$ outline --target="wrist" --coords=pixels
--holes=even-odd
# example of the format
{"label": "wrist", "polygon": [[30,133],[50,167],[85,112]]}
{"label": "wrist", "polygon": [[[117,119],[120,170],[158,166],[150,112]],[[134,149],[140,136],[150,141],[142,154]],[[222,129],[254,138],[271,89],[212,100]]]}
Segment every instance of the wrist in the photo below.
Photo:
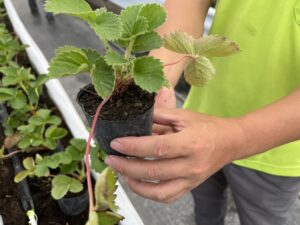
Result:
{"label": "wrist", "polygon": [[252,145],[252,143],[249,139],[248,129],[246,125],[244,120],[241,118],[229,118],[231,119],[226,119],[229,123],[229,127],[230,131],[225,136],[225,141],[224,139],[225,144],[227,141],[227,148],[231,153],[226,161],[230,162],[241,159],[246,158],[254,154],[254,149]]}

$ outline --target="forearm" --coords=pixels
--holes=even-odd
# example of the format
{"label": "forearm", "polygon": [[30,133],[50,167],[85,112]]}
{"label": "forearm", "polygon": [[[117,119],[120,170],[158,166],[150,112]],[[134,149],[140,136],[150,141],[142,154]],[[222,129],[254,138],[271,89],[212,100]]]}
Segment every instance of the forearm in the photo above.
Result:
{"label": "forearm", "polygon": [[239,157],[241,158],[263,152],[267,150],[290,142],[295,141],[300,139],[300,87],[288,96],[272,104],[254,112],[248,114],[244,116],[239,120],[242,127],[247,141],[245,150]]}
{"label": "forearm", "polygon": [[[171,32],[179,30],[184,31],[195,37],[200,37],[203,32],[204,22],[211,0],[191,0],[187,1],[177,0],[166,0],[164,6],[168,14],[167,21],[163,26],[159,28],[158,32],[163,36]],[[165,67],[165,74],[173,86],[176,84],[183,70],[185,62],[183,59],[180,63],[171,66]],[[181,58],[181,55],[167,50],[163,48],[154,51],[149,54],[160,59],[165,64],[174,62]]]}

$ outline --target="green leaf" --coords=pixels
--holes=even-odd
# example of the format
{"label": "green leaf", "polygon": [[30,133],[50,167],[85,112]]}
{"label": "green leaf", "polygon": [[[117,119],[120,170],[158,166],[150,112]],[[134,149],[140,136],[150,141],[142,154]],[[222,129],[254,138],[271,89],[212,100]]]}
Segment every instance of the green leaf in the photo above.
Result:
{"label": "green leaf", "polygon": [[148,33],[138,36],[135,41],[133,47],[133,51],[138,53],[150,51],[151,50],[160,48],[163,44],[163,40],[162,39],[158,33],[153,31],[153,32]]}
{"label": "green leaf", "polygon": [[96,211],[93,210],[89,212],[89,216],[88,220],[85,225],[99,225],[99,220],[98,215]]}
{"label": "green leaf", "polygon": [[110,41],[118,39],[121,35],[122,25],[120,18],[118,16],[111,12],[106,12],[102,10],[96,13],[96,15],[95,19],[90,19],[86,20],[90,26],[101,39],[110,40]]}
{"label": "green leaf", "polygon": [[114,51],[110,50],[108,50],[106,54],[105,58],[104,58],[106,63],[111,66],[117,66],[127,64],[129,63],[125,58],[118,53]]}
{"label": "green leaf", "polygon": [[240,49],[239,50],[239,46],[236,43],[231,41],[224,37],[219,35],[210,35],[199,39],[195,41],[195,50],[196,54],[201,55],[208,57],[219,57],[226,56],[238,53]]}
{"label": "green leaf", "polygon": [[113,225],[118,224],[122,219],[123,221],[123,217],[115,212],[111,212],[107,211],[108,212],[100,212],[96,213],[98,214],[99,221],[99,225]]}
{"label": "green leaf", "polygon": [[176,31],[169,34],[164,38],[164,47],[167,49],[178,53],[185,54],[195,55],[194,42],[194,38],[188,34],[184,32],[180,31]]}
{"label": "green leaf", "polygon": [[23,150],[27,148],[31,145],[31,141],[29,137],[26,137],[22,138],[22,140],[18,143],[18,147],[21,149],[23,149]]}
{"label": "green leaf", "polygon": [[56,140],[49,138],[47,138],[43,143],[44,146],[52,150],[53,150],[57,147],[57,143]]}
{"label": "green leaf", "polygon": [[47,166],[43,165],[37,165],[35,171],[35,175],[38,177],[46,177],[50,175],[50,171]]}
{"label": "green leaf", "polygon": [[45,136],[46,138],[50,138],[56,140],[60,139],[64,137],[68,134],[68,131],[67,130],[63,128],[59,128],[55,125],[50,126],[47,130],[46,129]]}
{"label": "green leaf", "polygon": [[27,98],[23,93],[19,91],[14,98],[10,100],[10,104],[13,109],[21,109],[26,106],[27,102]]}
{"label": "green leaf", "polygon": [[47,0],[45,4],[45,10],[49,12],[51,12],[55,14],[61,13],[70,14],[75,14],[92,11],[92,9],[88,3],[84,0]]}
{"label": "green leaf", "polygon": [[73,75],[83,72],[88,72],[90,69],[89,62],[88,58],[83,50],[79,48],[69,46],[65,46],[65,47],[60,48],[56,51],[56,55],[52,59],[49,66],[49,76],[52,78],[58,78],[66,76]]}
{"label": "green leaf", "polygon": [[30,124],[28,125],[22,125],[17,128],[20,132],[22,134],[28,134],[33,132],[35,128],[34,125]]}
{"label": "green leaf", "polygon": [[50,116],[51,112],[51,110],[45,109],[39,109],[36,113],[36,115],[40,116],[41,118],[45,120]]}
{"label": "green leaf", "polygon": [[49,118],[47,118],[46,123],[49,124],[56,125],[60,125],[62,121],[61,120],[59,117],[55,116],[49,116]]}
{"label": "green leaf", "polygon": [[16,95],[16,89],[12,88],[0,88],[0,102],[8,101],[9,100],[13,99]]}
{"label": "green leaf", "polygon": [[40,126],[44,124],[44,122],[43,118],[37,115],[33,115],[29,120],[28,122],[33,125],[36,126]]}
{"label": "green leaf", "polygon": [[215,70],[209,59],[205,57],[201,56],[200,56],[195,59],[190,60],[184,71],[184,76],[187,82],[192,85],[197,86],[201,86],[206,84],[212,77],[215,73]]}
{"label": "green leaf", "polygon": [[46,10],[55,14],[60,13],[68,14],[74,16],[81,18],[89,24],[91,28],[95,31],[97,35],[104,39],[109,40],[113,40],[119,38],[121,34],[122,25],[120,20],[118,16],[111,12],[107,12],[104,8],[93,11],[89,5],[85,1],[81,0],[72,1],[72,0],[63,1],[57,0],[48,0],[46,3]]}
{"label": "green leaf", "polygon": [[106,64],[103,58],[99,58],[101,59],[98,59],[93,68],[91,72],[92,78],[92,82],[98,95],[102,97],[103,99],[109,96],[110,96],[114,89],[115,81],[115,76],[112,67]]}
{"label": "green leaf", "polygon": [[2,80],[2,85],[5,86],[13,85],[17,84],[19,80],[17,74],[17,70],[19,70],[15,67],[2,67],[1,69],[0,67],[0,72],[4,74],[5,75]]}
{"label": "green leaf", "polygon": [[29,176],[31,176],[35,174],[31,171],[23,170],[24,171],[20,171],[14,178],[14,182],[17,183],[21,182],[23,180]]}
{"label": "green leaf", "polygon": [[142,10],[143,5],[132,5],[122,10],[120,16],[123,26],[123,31],[122,38],[125,38],[130,39],[142,34],[146,33],[148,30],[148,22],[146,18],[142,16],[140,16],[141,8]]}
{"label": "green leaf", "polygon": [[3,79],[2,78],[2,83],[4,86],[15,85],[22,82],[23,81],[27,81],[34,80],[35,78],[35,76],[31,74],[31,73],[30,69],[20,68],[14,66],[10,66],[8,67],[4,67],[0,68],[0,72],[1,72],[5,75]]}
{"label": "green leaf", "polygon": [[36,79],[35,83],[35,87],[39,87],[46,83],[49,79],[49,76],[45,75],[39,75]]}
{"label": "green leaf", "polygon": [[145,4],[141,10],[140,15],[141,16],[147,17],[146,18],[148,22],[148,30],[150,31],[155,29],[163,24],[166,20],[167,15],[164,9],[161,5],[154,3],[150,4]]}
{"label": "green leaf", "polygon": [[86,49],[82,49],[86,55],[88,59],[90,66],[92,69],[92,65],[96,63],[95,62],[100,58],[102,58],[102,57],[97,51],[93,49],[88,48]]}
{"label": "green leaf", "polygon": [[99,148],[97,147],[93,147],[91,150],[90,154],[91,164],[91,168],[97,172],[98,173],[102,173],[102,172],[106,167],[105,163],[104,162],[101,158],[101,153]]}
{"label": "green leaf", "polygon": [[75,172],[79,170],[78,166],[78,162],[77,161],[66,165],[61,165],[60,168],[60,173],[65,174],[71,173]]}
{"label": "green leaf", "polygon": [[110,168],[108,166],[100,175],[97,180],[95,188],[95,206],[97,211],[103,211],[110,210],[114,212],[116,212],[118,208],[115,204],[115,200],[116,196],[114,193],[115,192],[117,187],[116,182],[117,180],[115,172]]}
{"label": "green leaf", "polygon": [[39,154],[37,153],[35,156],[35,162],[38,163],[42,161],[43,159],[43,157]]}
{"label": "green leaf", "polygon": [[35,140],[34,138],[31,145],[34,147],[37,147],[41,145],[42,145],[43,141],[42,139],[36,138]]}
{"label": "green leaf", "polygon": [[70,140],[70,144],[77,148],[80,152],[85,152],[85,148],[87,143],[85,139],[74,138]]}
{"label": "green leaf", "polygon": [[133,73],[132,75],[136,84],[143,89],[149,92],[156,92],[160,90],[164,84],[165,80],[163,70],[163,66],[160,60],[148,56],[144,56],[144,57],[137,58],[134,62],[133,69]]}
{"label": "green leaf", "polygon": [[54,177],[52,181],[52,188],[51,193],[52,197],[56,200],[58,200],[62,198],[66,195],[69,190],[71,183],[70,178],[71,180],[71,178],[65,175],[58,175]]}
{"label": "green leaf", "polygon": [[28,157],[23,160],[23,165],[25,169],[31,171],[35,169],[35,162],[33,158],[32,157]]}
{"label": "green leaf", "polygon": [[33,104],[37,104],[39,100],[39,95],[40,93],[35,89],[31,89],[28,91],[28,95],[29,101]]}
{"label": "green leaf", "polygon": [[74,178],[70,178],[70,186],[69,191],[73,193],[78,193],[82,191],[83,189],[83,184],[78,180]]}

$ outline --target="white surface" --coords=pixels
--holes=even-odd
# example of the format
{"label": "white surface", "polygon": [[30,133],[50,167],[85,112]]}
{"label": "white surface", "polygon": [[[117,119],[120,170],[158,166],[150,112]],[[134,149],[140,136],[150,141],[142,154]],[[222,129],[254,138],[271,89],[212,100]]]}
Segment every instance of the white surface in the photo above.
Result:
{"label": "white surface", "polygon": [[1,214],[0,217],[0,225],[4,225],[3,222]]}
{"label": "white surface", "polygon": [[[71,132],[75,138],[82,138],[87,139],[89,134],[83,122],[74,107],[70,99],[66,93],[59,80],[54,79],[47,82],[46,85],[49,94],[51,98],[56,105],[59,109],[65,121]],[[26,51],[33,66],[39,74],[48,74],[48,62],[43,54],[26,29],[24,25],[20,19],[12,3],[10,0],[4,0],[4,2],[8,15],[16,33],[20,39],[22,43],[29,46]],[[119,213],[126,218],[121,222],[121,225],[143,225],[142,221],[129,199],[126,194],[121,185],[118,183],[118,188],[116,192],[117,196],[116,202],[120,208]],[[96,173],[92,175],[96,178]]]}

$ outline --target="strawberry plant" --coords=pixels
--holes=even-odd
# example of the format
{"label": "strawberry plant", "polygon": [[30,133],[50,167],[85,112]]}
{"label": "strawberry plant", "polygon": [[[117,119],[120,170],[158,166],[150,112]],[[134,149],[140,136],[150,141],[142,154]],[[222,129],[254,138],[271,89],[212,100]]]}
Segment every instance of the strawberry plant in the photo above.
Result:
{"label": "strawberry plant", "polygon": [[[24,50],[26,46],[22,45],[18,42],[17,38],[14,38],[7,30],[5,26],[6,25],[0,24],[0,66],[1,66],[9,64],[15,64],[12,61],[17,54],[18,53],[23,50]],[[1,19],[1,15],[0,16]]]}
{"label": "strawberry plant", "polygon": [[[84,87],[78,95],[78,100],[86,114],[88,121],[93,124],[86,149],[86,164],[90,201],[90,218],[87,225],[100,224],[101,217],[97,212],[97,199],[95,204],[90,180],[89,155],[90,142],[95,129],[97,137],[105,151],[111,154],[119,154],[108,146],[112,139],[119,136],[139,136],[151,134],[151,121],[154,98],[152,93],[156,93],[164,86],[169,87],[169,82],[165,77],[163,71],[164,66],[170,66],[177,63],[185,58],[187,63],[183,74],[189,84],[198,86],[206,84],[216,71],[208,58],[230,55],[239,51],[238,45],[219,35],[213,35],[196,39],[181,31],[174,32],[164,37],[160,36],[155,30],[166,21],[166,12],[159,4],[143,4],[130,6],[121,11],[120,15],[109,12],[104,8],[93,10],[85,0],[47,0],[45,6],[46,10],[55,14],[65,14],[76,17],[86,22],[99,37],[106,47],[106,53],[103,55],[92,49],[79,48],[74,46],[67,46],[59,48],[50,63],[49,72],[50,77],[59,78],[85,72],[90,74],[93,88]],[[172,51],[179,53],[183,56],[175,62],[171,62],[165,65],[158,59],[148,56],[137,57],[134,53],[146,52],[163,46]],[[125,49],[125,53],[121,54],[110,47],[110,42],[119,45]],[[91,109],[94,105],[99,106]],[[99,122],[97,121],[100,114]]]}
{"label": "strawberry plant", "polygon": [[34,76],[29,69],[27,69],[14,65],[12,66],[4,66],[0,68],[0,72],[3,74],[0,90],[0,103],[5,103],[8,107],[10,111],[9,115],[5,123],[5,133],[7,137],[5,141],[6,147],[9,148],[16,146],[21,150],[26,151],[34,150],[40,148],[51,149],[55,149],[57,145],[57,141],[67,135],[67,130],[58,126],[61,124],[61,120],[58,116],[51,115],[51,110],[47,109],[43,109],[40,105],[40,97],[44,83],[49,79],[45,74],[38,77]]}

